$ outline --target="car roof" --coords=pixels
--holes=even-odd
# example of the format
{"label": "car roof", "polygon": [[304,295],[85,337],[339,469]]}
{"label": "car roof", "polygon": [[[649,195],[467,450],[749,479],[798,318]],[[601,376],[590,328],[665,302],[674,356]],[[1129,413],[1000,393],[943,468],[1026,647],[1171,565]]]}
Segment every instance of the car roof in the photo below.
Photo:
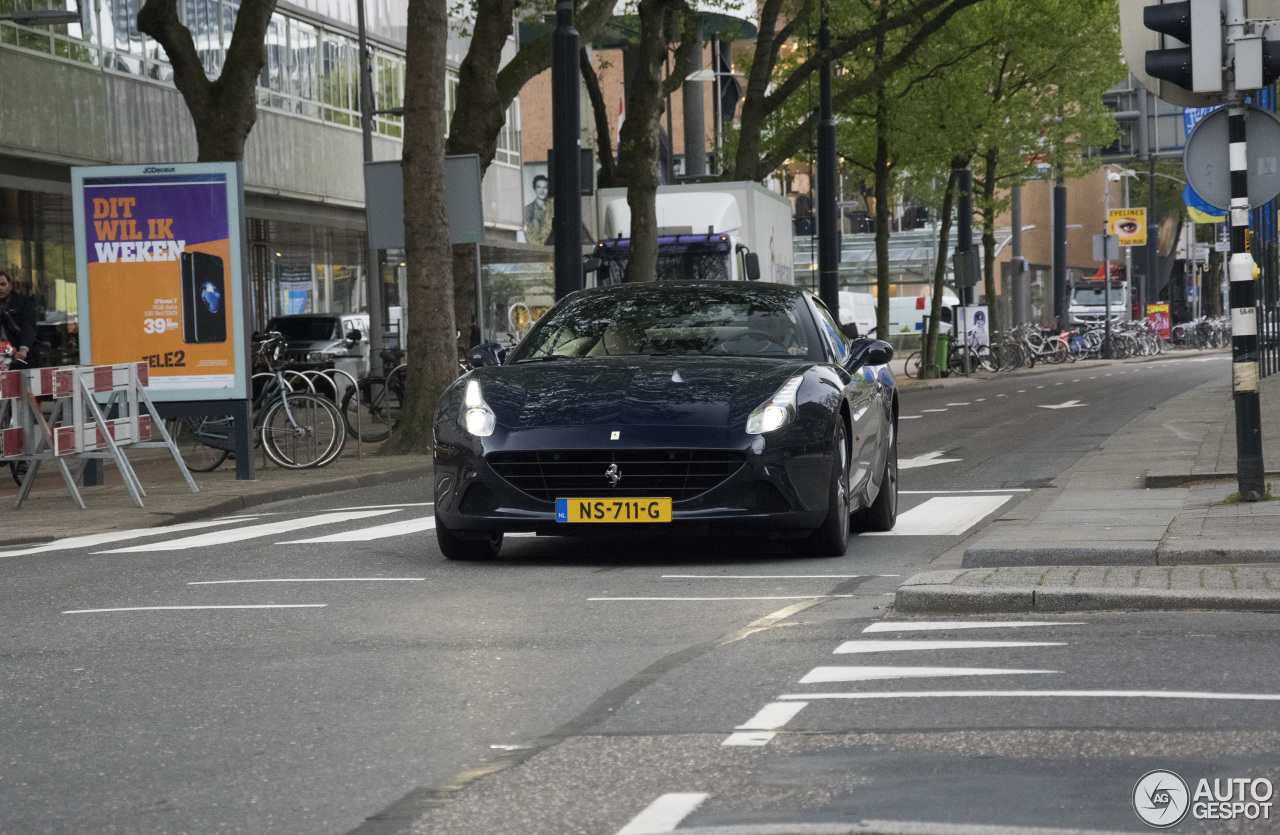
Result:
{"label": "car roof", "polygon": [[675,291],[693,291],[740,292],[744,295],[772,294],[784,297],[799,298],[808,293],[807,289],[793,285],[753,282],[702,280],[704,281],[676,281],[648,282],[608,285],[585,289],[577,292],[590,295],[603,294],[630,295],[661,295]]}

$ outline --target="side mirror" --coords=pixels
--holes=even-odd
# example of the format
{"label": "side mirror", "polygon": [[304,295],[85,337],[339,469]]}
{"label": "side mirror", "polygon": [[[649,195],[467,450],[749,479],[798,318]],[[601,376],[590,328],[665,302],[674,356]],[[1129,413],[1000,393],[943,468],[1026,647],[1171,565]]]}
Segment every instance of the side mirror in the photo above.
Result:
{"label": "side mirror", "polygon": [[497,342],[486,342],[472,348],[468,353],[468,359],[474,367],[493,366],[500,365],[505,357],[506,351]]}
{"label": "side mirror", "polygon": [[761,272],[758,254],[753,252],[748,252],[744,254],[744,262],[747,280],[752,281],[758,281],[761,277]]}
{"label": "side mirror", "polygon": [[892,346],[886,342],[869,338],[861,338],[852,343],[850,356],[847,365],[850,370],[867,365],[884,365],[890,362],[893,356]]}
{"label": "side mirror", "polygon": [[840,325],[840,332],[847,338],[851,340],[856,340],[860,338],[860,334],[856,323],[844,323]]}
{"label": "side mirror", "polygon": [[346,337],[347,340],[353,342],[360,342],[364,336],[360,329],[352,329],[347,332]]}
{"label": "side mirror", "polygon": [[584,258],[583,265],[583,269],[584,273],[591,273],[599,270],[602,266],[602,262],[600,258],[593,256],[588,256]]}

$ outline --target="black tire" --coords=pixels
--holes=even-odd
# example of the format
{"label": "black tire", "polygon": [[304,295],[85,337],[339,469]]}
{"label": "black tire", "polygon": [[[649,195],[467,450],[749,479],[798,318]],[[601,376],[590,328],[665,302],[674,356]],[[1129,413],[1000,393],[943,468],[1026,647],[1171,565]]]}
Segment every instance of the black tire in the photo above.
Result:
{"label": "black tire", "polygon": [[[229,452],[205,444],[198,438],[198,431],[206,419],[197,417],[180,417],[166,422],[166,428],[177,447],[188,470],[195,472],[210,472],[218,468],[228,457]],[[232,427],[228,423],[220,432],[230,432]]]}
{"label": "black tire", "polygon": [[854,515],[853,524],[858,531],[877,532],[886,532],[892,530],[896,523],[898,504],[898,478],[899,480],[897,425],[895,420],[890,426],[891,438],[880,490],[876,498],[870,506],[857,511]]}
{"label": "black tire", "polygon": [[11,471],[12,477],[16,484],[21,485],[24,478],[29,469],[29,462],[25,461],[12,461],[7,463]]}
{"label": "black tire", "polygon": [[[388,387],[386,379],[378,375],[360,379],[356,387],[348,388],[342,399],[341,408],[348,433],[364,442],[374,443],[386,440],[400,415],[402,389],[397,386]],[[357,422],[360,426],[357,436]]]}
{"label": "black tire", "polygon": [[821,526],[807,538],[799,543],[797,549],[803,556],[843,556],[848,548],[851,529],[851,501],[848,484],[851,453],[847,439],[847,432],[842,418],[837,418],[833,444],[833,462],[829,491],[828,513]]}
{"label": "black tire", "polygon": [[477,539],[465,539],[457,536],[437,521],[435,527],[437,542],[446,559],[462,561],[474,561],[494,559],[498,556],[503,542],[504,535],[500,533]]}

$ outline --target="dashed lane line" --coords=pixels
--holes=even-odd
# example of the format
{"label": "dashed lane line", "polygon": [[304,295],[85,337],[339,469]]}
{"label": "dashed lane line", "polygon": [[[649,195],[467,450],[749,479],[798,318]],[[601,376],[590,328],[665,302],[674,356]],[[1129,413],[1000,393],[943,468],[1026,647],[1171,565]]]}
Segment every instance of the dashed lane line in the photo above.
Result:
{"label": "dashed lane line", "polygon": [[426,578],[421,577],[411,578],[375,577],[371,578],[279,578],[191,581],[186,585],[252,584],[265,583],[309,583],[332,582],[423,582]]}
{"label": "dashed lane line", "polygon": [[328,604],[234,604],[230,605],[194,605],[172,606],[127,607],[72,610],[63,611],[62,614],[78,614],[154,611],[218,610],[237,609],[286,609],[323,608]]}
{"label": "dashed lane line", "polygon": [[862,654],[907,651],[922,651],[964,649],[993,649],[1067,646],[1062,642],[1032,642],[995,640],[991,641],[946,640],[939,641],[894,639],[890,640],[868,639],[845,642],[834,650],[834,654]]}
{"label": "dashed lane line", "polygon": [[1078,625],[1086,625],[1086,622],[1022,621],[877,621],[864,628],[863,633],[871,633],[901,631],[946,631],[958,629],[997,628],[1015,628]]}
{"label": "dashed lane line", "polygon": [[801,684],[868,681],[915,678],[1056,674],[1062,672],[1055,670],[1027,669],[937,667],[862,666],[819,666],[800,679]]}

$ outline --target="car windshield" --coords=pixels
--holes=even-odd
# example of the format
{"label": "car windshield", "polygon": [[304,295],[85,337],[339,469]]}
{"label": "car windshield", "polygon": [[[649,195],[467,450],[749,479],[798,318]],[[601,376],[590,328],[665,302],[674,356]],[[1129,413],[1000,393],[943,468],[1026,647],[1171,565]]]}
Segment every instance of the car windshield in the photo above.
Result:
{"label": "car windshield", "polygon": [[331,317],[285,317],[273,319],[268,323],[268,330],[281,332],[290,341],[321,341],[338,339],[338,319]]}
{"label": "car windshield", "polygon": [[646,291],[588,293],[571,300],[549,313],[521,346],[513,362],[558,358],[649,355],[700,355],[822,359],[812,319],[799,297],[734,285],[728,288],[666,285]]}
{"label": "car windshield", "polygon": [[[1107,296],[1103,286],[1096,287],[1078,287],[1074,289],[1071,303],[1078,306],[1105,306]],[[1113,285],[1111,289],[1111,305],[1115,306],[1124,305],[1124,288]]]}

